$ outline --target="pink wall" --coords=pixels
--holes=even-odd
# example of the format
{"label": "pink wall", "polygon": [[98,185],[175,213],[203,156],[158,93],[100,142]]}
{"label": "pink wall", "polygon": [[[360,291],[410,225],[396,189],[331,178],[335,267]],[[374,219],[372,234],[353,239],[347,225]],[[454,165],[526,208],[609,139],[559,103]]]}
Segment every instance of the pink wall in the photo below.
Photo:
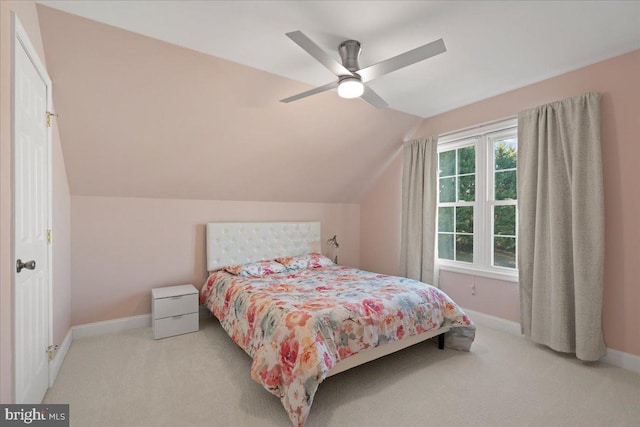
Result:
{"label": "pink wall", "polygon": [[13,339],[12,286],[13,274],[11,269],[3,267],[13,265],[11,220],[12,210],[11,153],[11,99],[9,95],[11,91],[11,17],[12,3],[0,1],[0,148],[0,312],[0,402],[13,402]]}
{"label": "pink wall", "polygon": [[[71,200],[64,159],[57,124],[54,119],[52,162],[53,162],[52,181],[52,191],[53,195],[52,202],[52,266],[53,270],[52,297],[53,344],[60,346],[71,327]],[[54,83],[53,94],[55,99],[55,81]]]}
{"label": "pink wall", "polygon": [[[640,253],[640,192],[638,188],[640,173],[637,163],[640,156],[640,146],[637,142],[640,131],[640,114],[638,101],[640,97],[640,50],[580,69],[424,120],[415,136],[439,134],[515,115],[523,110],[590,91],[602,92],[602,144],[605,194],[605,272],[603,325],[607,347],[640,355]],[[401,193],[401,174],[398,170],[401,160],[400,155],[361,202],[361,228],[362,265],[369,269],[394,273],[398,267],[391,268],[390,261],[399,258],[399,245],[388,241],[398,242],[400,230],[400,211],[397,204]],[[440,284],[467,308],[517,321],[519,314],[518,293],[508,288],[510,284],[482,279],[479,284],[476,280],[477,295],[472,297],[468,288],[471,278],[462,275],[442,274]],[[381,249],[385,245],[389,248],[385,253]]]}
{"label": "pink wall", "polygon": [[[72,212],[72,325],[151,313],[151,291],[153,287],[190,283],[200,289],[206,278],[205,237],[205,223],[217,221],[321,221],[323,242],[336,233],[340,244],[340,264],[358,266],[359,258],[360,209],[357,204],[292,203],[280,202],[249,202],[72,196],[71,200]],[[329,255],[329,247],[322,250]]]}
{"label": "pink wall", "polygon": [[399,185],[402,179],[402,151],[398,150],[376,184],[361,202],[360,262],[362,269],[392,275],[399,275],[400,247],[399,233],[401,226],[401,219],[402,199]]}
{"label": "pink wall", "polygon": [[[441,289],[456,301],[460,306],[516,322],[520,321],[519,293],[517,283],[499,280],[447,271],[440,271],[439,283]],[[475,285],[475,296],[472,290]]]}
{"label": "pink wall", "polygon": [[[35,4],[31,1],[1,1],[0,6],[0,98],[0,233],[0,266],[10,266],[14,264],[12,249],[12,148],[11,125],[12,121],[11,104],[11,72],[13,65],[11,59],[12,34],[11,10],[17,14],[40,58],[44,61],[43,46]],[[70,327],[70,201],[69,190],[58,130],[54,122],[52,147],[53,167],[53,207],[53,228],[55,237],[53,248],[53,322],[54,344],[61,344]],[[13,402],[13,269],[3,267],[0,271],[0,402]]]}

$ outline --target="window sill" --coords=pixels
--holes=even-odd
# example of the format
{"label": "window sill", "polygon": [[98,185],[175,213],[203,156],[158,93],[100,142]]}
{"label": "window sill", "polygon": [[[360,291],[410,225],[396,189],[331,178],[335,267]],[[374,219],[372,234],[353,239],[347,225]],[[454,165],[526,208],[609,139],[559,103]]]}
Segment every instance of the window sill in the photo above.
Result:
{"label": "window sill", "polygon": [[464,274],[489,278],[499,280],[517,283],[519,282],[518,275],[518,271],[504,271],[484,269],[473,267],[469,267],[456,264],[454,265],[440,261],[438,264],[440,270]]}

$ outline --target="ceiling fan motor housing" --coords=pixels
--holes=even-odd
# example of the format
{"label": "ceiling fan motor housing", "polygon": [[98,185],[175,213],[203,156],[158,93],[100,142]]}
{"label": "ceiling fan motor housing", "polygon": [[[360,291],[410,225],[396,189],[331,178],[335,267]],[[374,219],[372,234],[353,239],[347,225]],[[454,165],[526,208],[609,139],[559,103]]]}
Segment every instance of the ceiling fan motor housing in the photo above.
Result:
{"label": "ceiling fan motor housing", "polygon": [[343,66],[353,73],[357,72],[360,68],[358,61],[361,51],[361,46],[359,42],[354,40],[348,40],[341,43],[338,48],[339,53],[342,60]]}
{"label": "ceiling fan motor housing", "polygon": [[339,97],[348,98],[354,98],[359,97],[376,108],[384,108],[389,105],[373,90],[364,84],[391,72],[408,66],[444,52],[446,48],[442,39],[440,39],[364,68],[360,68],[359,61],[361,50],[361,43],[355,40],[346,40],[337,47],[343,64],[341,64],[327,53],[305,34],[298,30],[286,33],[289,38],[308,53],[336,76],[339,80],[330,83],[281,100],[286,103],[337,88]]}

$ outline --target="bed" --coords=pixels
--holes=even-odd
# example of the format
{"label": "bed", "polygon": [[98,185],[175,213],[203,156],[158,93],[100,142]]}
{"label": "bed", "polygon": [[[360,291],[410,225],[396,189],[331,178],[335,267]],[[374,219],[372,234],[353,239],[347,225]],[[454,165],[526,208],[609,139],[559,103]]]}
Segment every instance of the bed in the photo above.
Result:
{"label": "bed", "polygon": [[438,336],[440,345],[468,352],[475,335],[475,326],[462,310],[445,294],[437,288],[413,280],[367,272],[335,264],[321,254],[320,222],[279,222],[275,223],[207,223],[207,268],[210,274],[200,293],[200,302],[210,310],[233,340],[253,359],[251,377],[280,399],[294,426],[303,426],[310,410],[317,387],[325,378],[431,338]]}

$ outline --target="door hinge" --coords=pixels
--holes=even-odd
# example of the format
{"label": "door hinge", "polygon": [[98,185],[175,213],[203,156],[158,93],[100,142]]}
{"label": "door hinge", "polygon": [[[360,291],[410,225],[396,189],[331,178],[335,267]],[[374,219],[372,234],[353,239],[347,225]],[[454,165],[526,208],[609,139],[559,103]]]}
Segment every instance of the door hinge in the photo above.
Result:
{"label": "door hinge", "polygon": [[49,229],[47,231],[47,243],[50,245],[52,241],[52,231],[53,230]]}
{"label": "door hinge", "polygon": [[47,127],[51,127],[51,117],[53,116],[57,117],[59,115],[48,111],[46,113],[46,121]]}
{"label": "door hinge", "polygon": [[48,360],[52,362],[53,358],[54,352],[58,350],[59,346],[60,345],[49,345],[47,349]]}

